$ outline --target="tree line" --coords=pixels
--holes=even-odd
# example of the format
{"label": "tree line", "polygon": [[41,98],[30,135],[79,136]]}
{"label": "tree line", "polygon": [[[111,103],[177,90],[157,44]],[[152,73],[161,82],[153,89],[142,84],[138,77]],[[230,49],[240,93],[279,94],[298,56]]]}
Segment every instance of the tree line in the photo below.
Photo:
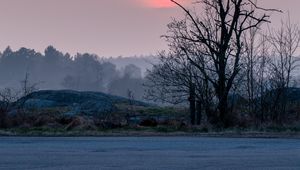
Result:
{"label": "tree line", "polygon": [[52,46],[48,46],[45,50],[44,54],[35,51],[31,49],[24,48],[14,51],[9,47],[6,48],[0,56],[0,78],[1,89],[3,93],[18,91],[19,95],[23,96],[37,89],[67,89],[83,91],[98,91],[120,96],[127,97],[128,91],[131,91],[136,99],[142,99],[143,95],[143,80],[141,68],[133,64],[129,64],[121,68],[117,68],[117,66],[103,58],[98,57],[97,55],[85,53],[86,54],[76,54],[74,57],[67,53],[65,54],[59,51]]}

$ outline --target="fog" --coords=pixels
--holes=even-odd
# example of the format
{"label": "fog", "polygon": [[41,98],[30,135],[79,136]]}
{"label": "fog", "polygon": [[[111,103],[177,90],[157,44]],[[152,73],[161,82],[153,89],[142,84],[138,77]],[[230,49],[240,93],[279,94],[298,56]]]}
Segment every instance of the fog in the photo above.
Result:
{"label": "fog", "polygon": [[8,46],[1,54],[0,61],[0,71],[1,81],[0,79],[1,89],[10,88],[17,91],[21,88],[22,84],[21,82],[27,77],[29,85],[35,85],[37,89],[42,90],[49,89],[53,90],[64,89],[68,89],[82,91],[97,91],[127,97],[129,92],[133,94],[135,99],[143,100],[143,85],[145,73],[148,68],[151,68],[151,63],[155,61],[153,56],[129,57],[106,58],[104,57],[101,58],[94,54],[83,53],[72,56],[70,54],[61,52],[52,46],[48,46],[43,54],[31,49],[24,48],[14,51]]}

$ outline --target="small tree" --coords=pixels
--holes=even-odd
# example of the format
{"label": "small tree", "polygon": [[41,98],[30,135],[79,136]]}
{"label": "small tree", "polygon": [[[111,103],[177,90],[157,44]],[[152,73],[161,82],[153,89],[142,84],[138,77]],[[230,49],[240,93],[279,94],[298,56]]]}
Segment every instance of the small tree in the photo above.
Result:
{"label": "small tree", "polygon": [[192,125],[196,124],[200,124],[201,117],[201,113],[202,109],[200,105],[202,105],[205,93],[203,91],[207,88],[202,84],[204,84],[203,79],[196,74],[194,66],[184,57],[184,52],[178,48],[177,49],[178,44],[174,43],[170,49],[172,50],[168,53],[164,52],[159,53],[161,63],[153,66],[155,67],[150,71],[146,77],[147,82],[146,85],[148,88],[146,98],[150,100],[170,103],[175,104],[185,103],[188,99],[190,111],[190,120]]}
{"label": "small tree", "polygon": [[7,126],[7,115],[9,111],[10,105],[10,104],[18,99],[18,93],[12,89],[8,88],[6,88],[0,91],[0,128],[6,128]]}
{"label": "small tree", "polygon": [[21,86],[22,96],[26,96],[31,93],[38,90],[38,85],[41,83],[30,83],[30,74],[27,72],[26,72],[24,80],[21,81]]}

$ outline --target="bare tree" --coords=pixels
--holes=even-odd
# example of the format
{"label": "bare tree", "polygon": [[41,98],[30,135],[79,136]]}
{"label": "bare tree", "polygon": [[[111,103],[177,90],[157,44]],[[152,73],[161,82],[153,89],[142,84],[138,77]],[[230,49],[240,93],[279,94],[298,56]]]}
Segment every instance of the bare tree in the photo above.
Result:
{"label": "bare tree", "polygon": [[267,71],[268,65],[270,58],[270,53],[269,48],[270,50],[270,44],[268,40],[267,34],[265,34],[263,33],[260,39],[260,44],[259,42],[260,49],[259,47],[258,68],[257,74],[258,76],[258,90],[259,96],[258,94],[259,102],[259,116],[257,117],[260,121],[260,124],[263,124],[265,121],[265,112],[267,112],[267,107],[268,107],[266,99],[266,95],[268,90],[269,90],[268,86],[269,72]]}
{"label": "bare tree", "polygon": [[7,126],[7,114],[8,114],[11,103],[17,100],[19,95],[18,94],[15,90],[8,88],[6,88],[0,91],[0,128],[6,128]]}
{"label": "bare tree", "polygon": [[[148,83],[146,85],[148,88],[146,96],[147,99],[165,102],[175,104],[186,102],[188,98],[190,110],[190,116],[191,124],[193,125],[197,123],[200,124],[200,120],[196,122],[196,118],[200,119],[201,115],[201,110],[198,110],[196,115],[196,99],[199,106],[200,100],[198,84],[197,80],[199,80],[193,70],[195,70],[190,63],[183,55],[184,55],[181,50],[177,48],[177,43],[172,44],[172,49],[170,53],[160,52],[160,57],[161,63],[157,65],[154,65],[154,67],[148,74],[146,78]],[[202,108],[198,106],[198,108]]]}
{"label": "bare tree", "polygon": [[133,116],[136,118],[136,115],[134,107],[134,101],[135,103],[134,95],[133,91],[132,91],[129,89],[127,89],[127,95],[129,107],[129,113],[126,114],[126,121],[128,125],[130,122],[130,117]]}
{"label": "bare tree", "polygon": [[[257,41],[258,39],[259,27],[252,27],[245,31],[243,35],[244,40],[245,51],[244,56],[245,54],[244,61],[245,59],[243,66],[245,73],[245,81],[248,103],[248,112],[251,116],[251,117],[255,119],[256,117],[257,108],[255,103],[255,99],[258,97],[257,84],[257,78],[255,73],[259,70],[257,70],[258,63],[259,57],[258,59],[259,50]],[[253,19],[249,19],[248,24],[250,26],[256,21]],[[256,7],[252,4],[251,8],[252,10]],[[257,4],[256,0],[254,3]]]}
{"label": "bare tree", "polygon": [[187,62],[181,59],[185,59],[181,57],[176,57],[173,55],[162,51],[159,55],[160,59],[160,63],[156,65],[153,65],[153,69],[148,71],[146,78],[147,80],[146,84],[147,88],[146,99],[158,102],[177,104],[184,102],[188,99],[189,89],[191,80],[191,76],[188,75],[189,70],[185,68]]}
{"label": "bare tree", "polygon": [[265,14],[259,14],[258,10],[264,13],[269,9],[264,9],[257,6],[250,0],[205,0],[198,2],[203,5],[204,12],[201,18],[196,13],[192,12],[175,1],[171,0],[176,4],[185,12],[186,18],[180,21],[174,20],[169,26],[169,30],[168,34],[164,36],[168,42],[179,41],[181,45],[179,48],[184,52],[187,59],[212,85],[214,87],[214,91],[218,100],[217,107],[219,114],[219,125],[223,127],[231,126],[231,120],[228,114],[228,97],[234,83],[236,77],[241,69],[241,58],[244,51],[244,42],[242,36],[244,32],[250,29],[258,27],[263,23],[269,22],[269,16]]}
{"label": "bare tree", "polygon": [[30,74],[27,72],[26,72],[24,80],[21,81],[21,86],[22,96],[26,96],[31,93],[37,90],[38,90],[38,85],[41,83],[31,83],[30,80]]}
{"label": "bare tree", "polygon": [[282,23],[282,25],[280,29],[276,31],[271,31],[269,39],[272,46],[272,61],[271,65],[272,77],[272,84],[274,91],[274,96],[273,109],[274,113],[273,118],[277,123],[281,123],[283,116],[286,112],[287,98],[287,93],[291,85],[292,73],[295,69],[297,65],[298,58],[296,57],[296,53],[299,48],[300,40],[300,30],[298,26],[291,23],[289,16],[287,21]]}

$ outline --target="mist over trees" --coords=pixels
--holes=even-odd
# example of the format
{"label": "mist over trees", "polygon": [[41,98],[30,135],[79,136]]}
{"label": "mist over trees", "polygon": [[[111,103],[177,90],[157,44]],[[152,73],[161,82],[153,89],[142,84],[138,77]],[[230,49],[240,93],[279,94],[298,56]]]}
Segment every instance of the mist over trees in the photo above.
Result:
{"label": "mist over trees", "polygon": [[[120,57],[116,59],[109,59],[101,58],[96,55],[87,53],[83,54],[76,54],[74,57],[67,53],[65,54],[59,51],[52,46],[50,46],[45,49],[44,55],[31,49],[23,48],[13,52],[10,47],[7,47],[0,56],[0,78],[1,89],[9,88],[17,91],[22,89],[25,83],[33,85],[37,89],[68,89],[82,91],[98,91],[112,94],[127,97],[128,90],[131,90],[136,99],[142,99],[143,95],[143,80],[141,68],[133,64],[117,66],[108,60],[113,60],[117,62],[124,59]],[[141,63],[142,59],[138,60],[135,60]]]}

